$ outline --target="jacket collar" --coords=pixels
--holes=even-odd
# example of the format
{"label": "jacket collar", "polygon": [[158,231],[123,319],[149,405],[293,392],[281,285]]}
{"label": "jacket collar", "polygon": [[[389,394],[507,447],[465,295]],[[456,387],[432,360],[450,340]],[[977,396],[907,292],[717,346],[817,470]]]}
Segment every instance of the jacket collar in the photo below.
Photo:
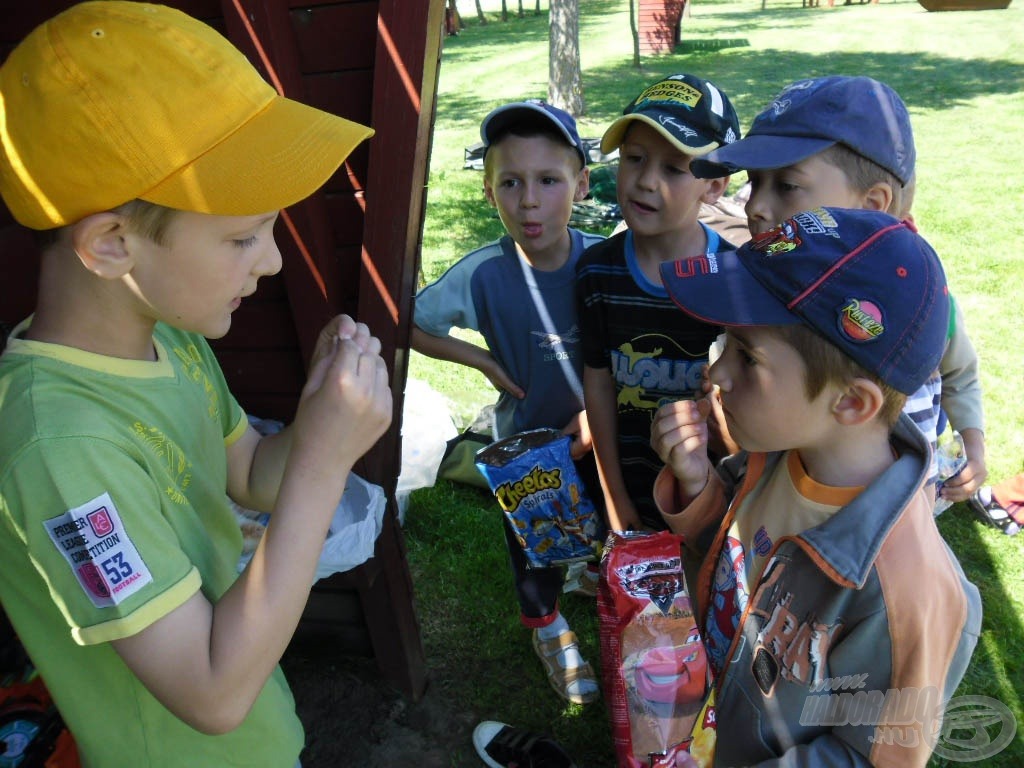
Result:
{"label": "jacket collar", "polygon": [[922,486],[929,476],[931,447],[921,431],[906,414],[901,414],[891,436],[891,442],[897,455],[896,461],[851,502],[821,524],[802,533],[796,538],[805,549],[810,548],[812,557],[822,562],[823,570],[835,581],[859,588],[863,586],[887,536],[918,494],[923,496],[916,503],[924,503]]}

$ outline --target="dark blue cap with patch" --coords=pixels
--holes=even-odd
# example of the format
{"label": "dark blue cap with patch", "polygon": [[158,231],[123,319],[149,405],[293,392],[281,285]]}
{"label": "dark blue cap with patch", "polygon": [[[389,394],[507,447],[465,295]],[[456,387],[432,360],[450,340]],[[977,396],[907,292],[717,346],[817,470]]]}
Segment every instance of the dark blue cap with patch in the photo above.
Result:
{"label": "dark blue cap with patch", "polygon": [[900,392],[912,395],[937,369],[946,345],[950,304],[944,271],[934,250],[914,229],[912,223],[876,211],[818,207],[798,214],[733,251],[664,263],[660,268],[664,284],[673,301],[687,313],[706,322],[726,326],[807,325],[863,367]]}

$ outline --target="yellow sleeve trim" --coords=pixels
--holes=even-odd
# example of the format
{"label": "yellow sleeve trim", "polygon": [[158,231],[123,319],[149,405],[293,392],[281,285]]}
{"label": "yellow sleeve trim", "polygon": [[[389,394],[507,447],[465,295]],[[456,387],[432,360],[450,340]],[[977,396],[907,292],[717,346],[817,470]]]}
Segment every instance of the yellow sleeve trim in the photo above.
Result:
{"label": "yellow sleeve trim", "polygon": [[182,605],[198,591],[202,582],[198,570],[194,567],[179,582],[154,599],[146,603],[134,612],[111,621],[87,627],[76,627],[72,629],[72,637],[77,644],[85,646],[122,639],[138,633]]}
{"label": "yellow sleeve trim", "polygon": [[225,438],[225,447],[229,447],[239,440],[246,432],[249,426],[249,422],[243,410],[239,409],[239,419],[234,427]]}

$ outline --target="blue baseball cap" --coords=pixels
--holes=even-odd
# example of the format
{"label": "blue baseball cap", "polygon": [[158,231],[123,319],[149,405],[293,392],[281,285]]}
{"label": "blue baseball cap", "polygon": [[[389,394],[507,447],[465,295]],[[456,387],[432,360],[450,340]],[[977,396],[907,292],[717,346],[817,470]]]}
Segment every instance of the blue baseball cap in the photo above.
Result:
{"label": "blue baseball cap", "polygon": [[481,138],[485,146],[485,154],[495,139],[511,129],[538,124],[538,117],[543,125],[545,120],[553,126],[569,145],[577,151],[584,165],[588,164],[588,159],[578,132],[575,119],[565,111],[539,99],[532,99],[523,101],[509,103],[492,110],[482,121],[480,129]]}
{"label": "blue baseball cap", "polygon": [[914,173],[916,154],[909,114],[903,101],[890,86],[866,76],[828,76],[795,82],[782,90],[768,107],[755,117],[750,129],[743,139],[714,151],[691,163],[691,171],[699,178],[714,178],[729,175],[739,170],[760,170],[786,167],[801,161],[837,143],[842,144],[893,174],[905,186]]}
{"label": "blue baseball cap", "polygon": [[866,369],[897,390],[909,394],[915,393],[938,367],[946,345],[950,304],[944,271],[934,250],[916,231],[911,223],[877,211],[834,208],[818,208],[795,215],[778,227],[753,238],[735,251],[662,263],[662,279],[671,298],[685,312],[703,321],[724,326],[755,326],[805,324]]}
{"label": "blue baseball cap", "polygon": [[699,77],[689,74],[673,74],[646,88],[623,110],[623,114],[608,127],[601,140],[601,151],[606,155],[622,145],[627,131],[633,121],[643,122],[653,128],[681,152],[691,156],[703,155],[717,147],[736,141],[740,135],[738,119],[728,96],[715,85]]}

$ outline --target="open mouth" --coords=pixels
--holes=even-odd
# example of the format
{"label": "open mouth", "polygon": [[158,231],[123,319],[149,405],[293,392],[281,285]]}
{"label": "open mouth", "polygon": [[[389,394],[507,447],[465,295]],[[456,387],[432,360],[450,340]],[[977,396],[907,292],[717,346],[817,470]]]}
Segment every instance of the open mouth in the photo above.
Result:
{"label": "open mouth", "polygon": [[636,687],[639,694],[649,701],[670,704],[685,704],[700,701],[704,693],[706,678],[706,655],[698,632],[694,627],[682,646],[660,646],[646,651],[639,660],[635,670]]}

